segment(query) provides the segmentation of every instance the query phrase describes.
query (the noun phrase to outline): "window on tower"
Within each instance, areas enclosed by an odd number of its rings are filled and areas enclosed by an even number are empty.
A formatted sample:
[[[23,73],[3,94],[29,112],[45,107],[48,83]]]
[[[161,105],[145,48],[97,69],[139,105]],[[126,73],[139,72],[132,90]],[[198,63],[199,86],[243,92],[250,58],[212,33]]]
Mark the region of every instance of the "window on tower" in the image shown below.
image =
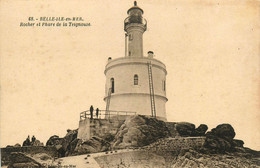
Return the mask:
[[[114,83],[114,78],[112,78],[110,79],[111,83],[111,93],[114,93],[114,89],[115,91],[114,87],[115,83],[114,85],[115,81]]]
[[[166,83],[164,79],[162,82],[162,87],[163,91],[166,91]]]
[[[138,85],[138,75],[136,73],[134,76],[134,85]]]
[[[129,41],[133,40],[133,35],[131,34],[129,34]]]

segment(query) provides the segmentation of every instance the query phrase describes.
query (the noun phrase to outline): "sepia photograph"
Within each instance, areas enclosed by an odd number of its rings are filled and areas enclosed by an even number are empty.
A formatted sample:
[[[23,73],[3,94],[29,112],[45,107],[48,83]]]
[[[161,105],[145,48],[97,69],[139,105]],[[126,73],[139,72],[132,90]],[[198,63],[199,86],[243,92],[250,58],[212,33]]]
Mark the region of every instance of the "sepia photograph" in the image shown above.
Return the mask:
[[[133,168],[229,168],[256,168],[260,166],[260,0],[145,0],[139,1],[129,0],[125,1],[85,0],[0,0],[0,133],[1,167],[6,168]]]

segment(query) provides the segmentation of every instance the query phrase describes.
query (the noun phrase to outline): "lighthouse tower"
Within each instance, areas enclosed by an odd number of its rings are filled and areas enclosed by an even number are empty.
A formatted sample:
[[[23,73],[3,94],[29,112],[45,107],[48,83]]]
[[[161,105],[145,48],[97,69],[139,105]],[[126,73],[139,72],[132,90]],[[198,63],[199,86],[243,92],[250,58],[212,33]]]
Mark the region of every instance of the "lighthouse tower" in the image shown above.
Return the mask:
[[[138,7],[136,2],[134,2],[134,6],[127,11],[128,17],[124,20],[125,40],[125,55],[126,56],[114,59],[109,58],[104,72],[106,76],[105,95],[104,100],[107,106],[107,110],[112,111],[128,111],[135,112],[138,114],[152,116],[162,120],[167,121],[165,105],[167,101],[166,94],[166,77],[167,73],[165,65],[160,61],[154,58],[153,52],[149,51],[147,56],[143,56],[143,34],[147,28],[147,22],[142,16],[144,12],[140,7]]]

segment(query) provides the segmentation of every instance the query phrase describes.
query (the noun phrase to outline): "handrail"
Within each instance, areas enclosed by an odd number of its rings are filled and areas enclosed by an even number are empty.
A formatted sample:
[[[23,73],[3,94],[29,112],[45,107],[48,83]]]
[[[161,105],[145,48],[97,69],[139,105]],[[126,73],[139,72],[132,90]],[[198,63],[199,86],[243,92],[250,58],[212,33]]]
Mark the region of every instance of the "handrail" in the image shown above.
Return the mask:
[[[125,116],[136,115],[136,112],[128,111],[123,111],[107,110],[100,110],[98,111],[98,115],[96,115],[96,110],[93,110],[92,117],[91,116],[90,110],[85,110],[87,111],[80,112],[80,120],[82,120],[88,118],[105,119],[103,118],[108,119],[112,116]]]

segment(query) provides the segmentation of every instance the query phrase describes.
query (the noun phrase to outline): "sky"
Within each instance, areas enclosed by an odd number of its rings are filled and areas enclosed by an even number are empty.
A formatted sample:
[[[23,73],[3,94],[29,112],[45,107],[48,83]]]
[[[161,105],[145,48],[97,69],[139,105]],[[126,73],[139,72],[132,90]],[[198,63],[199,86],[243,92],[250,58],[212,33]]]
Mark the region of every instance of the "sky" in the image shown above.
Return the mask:
[[[78,129],[79,113],[89,109],[90,105],[104,109],[105,81],[104,70],[108,57],[116,58],[124,57],[124,35],[123,22],[127,15],[127,10],[134,5],[132,0],[123,1],[115,0],[111,1],[97,0],[93,1],[77,0],[70,1],[60,0],[45,0],[41,1],[23,0],[1,0],[0,5],[0,56],[1,74],[0,125],[1,131],[0,146],[12,145],[23,142],[29,134],[34,136],[45,144],[50,136],[55,135],[62,137],[66,134],[66,129]],[[242,139],[247,147],[259,150],[260,128],[260,87],[259,82],[260,74],[259,16],[259,1],[211,0],[200,1],[192,0],[167,0],[163,1],[155,0],[144,0],[136,2],[144,11],[143,17],[147,19],[148,27],[143,37],[144,43],[144,55],[150,50],[155,52],[155,58],[165,63],[168,72],[167,77],[167,96],[166,111],[168,121],[178,122],[183,121],[194,123],[197,127],[201,124],[208,124],[209,130],[223,123],[229,123],[234,127],[236,134],[236,139]],[[20,27],[20,22],[27,22],[29,17],[75,17],[81,17],[92,26],[85,27]]]

